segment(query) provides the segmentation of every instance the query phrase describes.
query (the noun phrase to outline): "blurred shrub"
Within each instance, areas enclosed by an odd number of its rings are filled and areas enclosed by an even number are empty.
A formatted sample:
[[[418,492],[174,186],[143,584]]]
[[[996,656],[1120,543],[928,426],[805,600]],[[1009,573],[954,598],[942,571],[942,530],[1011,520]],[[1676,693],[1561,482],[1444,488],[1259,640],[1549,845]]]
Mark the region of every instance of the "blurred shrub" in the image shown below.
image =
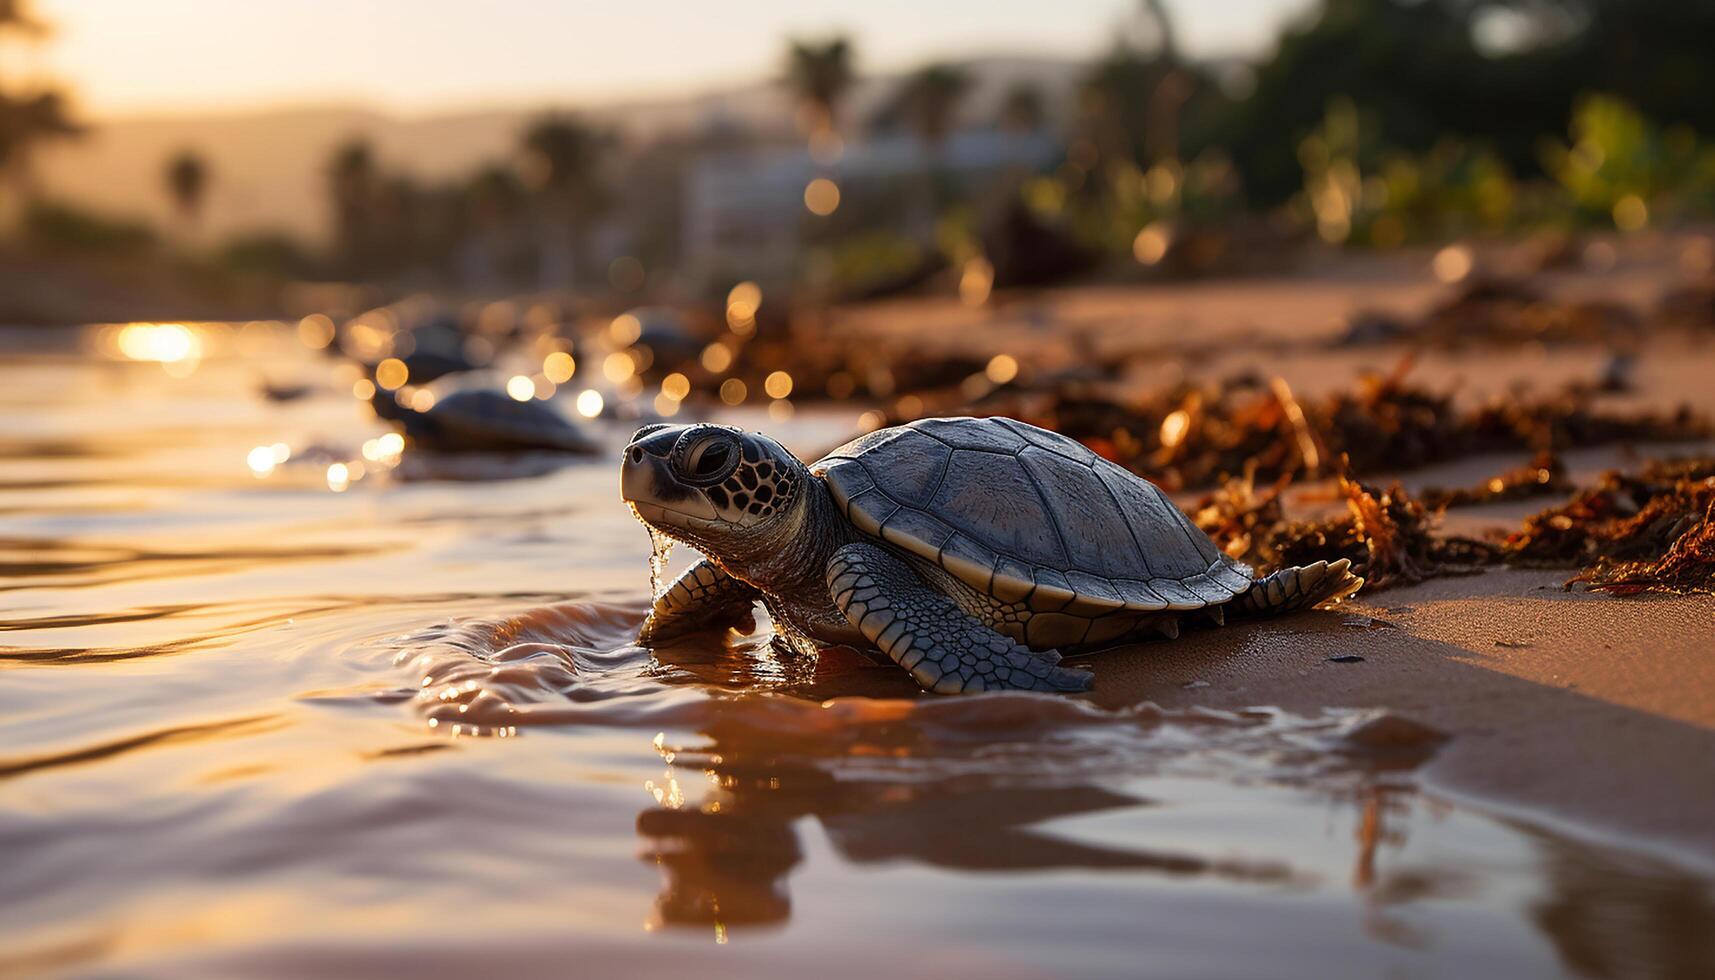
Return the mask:
[[[1332,102],[1321,124],[1299,144],[1299,156],[1305,177],[1303,191],[1293,203],[1294,211],[1326,242],[1394,247],[1408,242],[1445,239],[1474,233],[1503,231],[1513,223],[1519,211],[1520,189],[1508,166],[1491,150],[1450,136],[1437,141],[1427,152],[1415,154],[1379,146],[1378,130],[1349,99]]]
[[[106,257],[133,257],[152,250],[159,243],[156,233],[146,223],[103,216],[62,202],[40,201],[31,204],[25,212],[23,223],[24,238],[33,247],[46,251]]]
[[[1549,140],[1543,146],[1544,169],[1555,179],[1584,217],[1610,219],[1622,230],[1637,230],[1648,224],[1652,217],[1706,209],[1715,203],[1715,148],[1699,142],[1694,132],[1684,125],[1661,131],[1626,101],[1610,95],[1592,95],[1581,98],[1570,125],[1571,145]]]
[[[236,275],[285,280],[308,277],[314,273],[316,264],[311,255],[294,239],[284,233],[255,233],[235,237],[224,244],[216,253],[215,262],[220,271]]]

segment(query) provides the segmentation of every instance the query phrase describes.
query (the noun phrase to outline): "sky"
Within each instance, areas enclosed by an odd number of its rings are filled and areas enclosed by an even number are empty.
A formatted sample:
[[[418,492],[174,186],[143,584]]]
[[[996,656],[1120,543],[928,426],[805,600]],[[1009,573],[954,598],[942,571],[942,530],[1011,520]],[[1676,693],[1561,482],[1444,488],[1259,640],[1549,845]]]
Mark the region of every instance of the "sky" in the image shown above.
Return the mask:
[[[308,104],[360,104],[405,115],[541,101],[570,105],[678,94],[777,75],[785,38],[844,32],[857,43],[860,70],[890,71],[932,59],[981,54],[1086,57],[1110,47],[1118,27],[1137,16],[1138,0],[727,0],[715,4],[685,0],[48,0],[35,0],[36,13],[57,27],[51,40],[22,55],[6,53],[9,70],[47,74],[72,85],[83,113],[96,119],[139,114],[176,114]],[[1261,51],[1282,23],[1304,10],[1309,0],[1169,0],[1184,49],[1197,56]]]

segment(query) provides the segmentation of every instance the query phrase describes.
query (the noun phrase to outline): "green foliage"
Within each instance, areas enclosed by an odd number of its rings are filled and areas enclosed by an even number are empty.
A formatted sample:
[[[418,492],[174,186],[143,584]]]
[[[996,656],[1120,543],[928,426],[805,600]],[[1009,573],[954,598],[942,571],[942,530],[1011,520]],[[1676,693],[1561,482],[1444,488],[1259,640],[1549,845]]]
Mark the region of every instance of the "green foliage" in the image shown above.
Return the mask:
[[[29,243],[44,250],[92,256],[125,258],[138,256],[152,250],[158,242],[155,232],[144,223],[98,215],[64,203],[41,201],[32,204],[24,214],[23,235]]]
[[[1641,227],[1652,213],[1668,213],[1715,204],[1715,147],[1700,143],[1689,127],[1677,126],[1664,132],[1625,101],[1610,95],[1592,95],[1581,100],[1572,120],[1570,145],[1556,141],[1546,141],[1543,152],[1544,169],[1559,183],[1574,204],[1588,216],[1610,217],[1623,228]]]

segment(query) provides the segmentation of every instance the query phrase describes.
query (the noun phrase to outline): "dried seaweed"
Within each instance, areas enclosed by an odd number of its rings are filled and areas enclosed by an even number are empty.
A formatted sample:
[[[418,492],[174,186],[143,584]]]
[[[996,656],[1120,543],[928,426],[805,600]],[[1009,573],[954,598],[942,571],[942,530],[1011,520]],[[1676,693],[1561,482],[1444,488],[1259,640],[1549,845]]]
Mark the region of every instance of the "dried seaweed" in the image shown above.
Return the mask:
[[[1435,514],[1397,485],[1384,491],[1341,475],[1337,487],[1347,509],[1344,514],[1317,521],[1285,522],[1279,502],[1281,484],[1258,496],[1251,481],[1234,481],[1203,500],[1193,511],[1193,518],[1227,553],[1265,570],[1346,558],[1366,579],[1366,593],[1449,574],[1466,574],[1495,563],[1500,552],[1488,543],[1435,533]]]
[[[1547,297],[1523,279],[1481,275],[1470,278],[1416,319],[1405,319],[1374,311],[1355,313],[1344,335],[1335,342],[1341,346],[1399,343],[1454,349],[1475,344],[1514,345],[1529,343],[1620,343],[1639,334],[1642,323],[1637,313],[1618,303],[1595,300],[1559,300]]]
[[[1477,454],[1560,449],[1624,442],[1688,441],[1710,436],[1711,424],[1685,407],[1670,413],[1623,413],[1598,408],[1587,391],[1570,390],[1540,397],[1499,399],[1462,411],[1451,395],[1406,384],[1407,361],[1391,375],[1363,377],[1355,388],[1312,399],[1297,399],[1283,381],[1238,378],[1221,385],[1182,385],[1131,399],[1095,383],[1067,382],[1048,388],[1012,388],[973,402],[928,403],[925,407],[939,414],[1007,415],[1070,435],[1105,457],[1172,489],[1215,486],[1231,475],[1248,472],[1261,481],[1332,474],[1331,460],[1347,456],[1356,472],[1402,471]],[[898,424],[909,419],[896,413],[883,424]]]
[[[1569,502],[1534,515],[1501,543],[1508,562],[1517,565],[1599,568],[1629,563],[1648,563],[1664,559],[1676,542],[1705,516],[1709,500],[1715,496],[1715,458],[1692,458],[1650,463],[1634,475],[1609,470],[1594,486],[1575,495]]]
[[[1550,450],[1541,451],[1526,465],[1504,472],[1474,487],[1450,489],[1428,488],[1422,492],[1423,504],[1436,510],[1479,505],[1546,495],[1571,492],[1574,488],[1559,457]]]
[[[1631,595],[1651,591],[1681,593],[1702,592],[1715,594],[1715,481],[1705,484],[1702,495],[1707,501],[1701,516],[1682,531],[1672,533],[1690,521],[1690,515],[1679,520],[1669,532],[1672,543],[1660,558],[1651,560],[1613,561],[1603,557],[1567,584],[1583,583],[1593,590],[1609,592],[1618,595]]]

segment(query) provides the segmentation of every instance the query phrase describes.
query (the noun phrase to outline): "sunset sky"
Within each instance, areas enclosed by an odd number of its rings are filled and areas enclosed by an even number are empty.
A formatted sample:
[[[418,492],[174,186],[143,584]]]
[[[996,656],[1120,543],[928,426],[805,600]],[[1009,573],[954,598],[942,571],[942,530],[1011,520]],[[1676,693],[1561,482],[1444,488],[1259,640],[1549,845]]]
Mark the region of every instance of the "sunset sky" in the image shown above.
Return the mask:
[[[85,111],[96,117],[331,102],[360,103],[397,111],[420,112],[547,99],[559,102],[595,102],[633,96],[668,95],[724,84],[750,82],[777,72],[785,37],[844,31],[858,43],[861,70],[892,70],[931,58],[983,54],[1087,56],[1111,45],[1117,27],[1137,14],[1138,0],[931,0],[732,0],[716,5],[676,0],[557,3],[530,0],[36,0],[36,12],[56,25],[56,35],[32,55],[8,58],[10,71],[43,72],[72,84]],[[1256,51],[1308,0],[1180,0],[1172,4],[1185,48],[1198,55]]]

